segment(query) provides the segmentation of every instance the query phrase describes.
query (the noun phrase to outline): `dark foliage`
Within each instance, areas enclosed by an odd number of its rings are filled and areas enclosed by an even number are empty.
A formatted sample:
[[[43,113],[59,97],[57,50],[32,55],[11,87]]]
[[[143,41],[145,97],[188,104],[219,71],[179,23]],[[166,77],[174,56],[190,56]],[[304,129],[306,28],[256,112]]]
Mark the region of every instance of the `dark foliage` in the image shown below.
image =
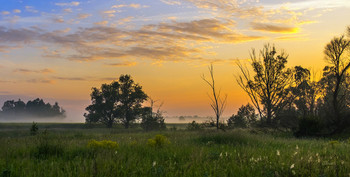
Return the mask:
[[[227,123],[230,128],[247,128],[253,126],[257,121],[257,117],[258,117],[253,106],[252,105],[248,103],[246,106],[242,105],[237,112],[237,115],[234,115],[234,114],[228,119]]]
[[[152,107],[145,107],[144,110],[142,117],[141,127],[145,130],[147,131],[156,130],[165,130],[166,128],[166,127],[162,113],[158,108],[157,112],[153,112],[153,111]]]
[[[121,75],[118,80],[119,81],[114,81],[110,84],[103,84],[100,89],[96,88],[92,88],[91,98],[92,104],[85,108],[89,112],[84,114],[86,119],[86,123],[100,122],[104,124],[108,127],[112,127],[115,122],[121,122],[125,128],[129,128],[134,121],[141,118],[144,110],[142,107],[142,104],[148,97],[143,91],[141,86],[134,82],[130,75]]]
[[[64,109],[59,106],[57,102],[56,101],[54,105],[49,104],[51,103],[46,103],[41,99],[38,98],[34,100],[30,100],[26,103],[19,99],[18,101],[11,100],[5,101],[2,107],[2,111],[0,112],[0,116],[3,117],[56,117],[65,117],[66,113]]]

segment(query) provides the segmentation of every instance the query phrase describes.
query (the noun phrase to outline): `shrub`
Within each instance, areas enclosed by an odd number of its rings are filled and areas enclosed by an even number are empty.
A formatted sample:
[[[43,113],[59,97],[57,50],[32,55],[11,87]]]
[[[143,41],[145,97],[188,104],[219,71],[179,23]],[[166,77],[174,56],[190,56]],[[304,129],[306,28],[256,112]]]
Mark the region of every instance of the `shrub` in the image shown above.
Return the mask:
[[[151,146],[152,147],[159,147],[157,148],[164,147],[166,145],[170,144],[170,141],[163,135],[156,135],[155,138],[151,139],[148,139],[147,145]]]
[[[152,112],[152,108],[151,107],[147,107],[145,108],[144,109],[144,115],[142,115],[142,119],[141,126],[144,130],[148,131],[155,130],[165,130],[166,128],[166,127],[163,116],[161,111],[159,110],[156,112]]]
[[[32,135],[36,135],[38,132],[38,128],[37,123],[33,122],[31,127],[30,130],[30,134]]]
[[[192,123],[190,123],[187,125],[187,129],[190,130],[201,130],[202,128],[203,127],[199,124],[195,122],[197,121],[192,121]]]
[[[114,150],[118,149],[119,146],[117,142],[108,140],[97,141],[95,140],[90,140],[88,143],[87,147],[95,150],[100,149]]]
[[[299,120],[299,125],[298,130],[293,134],[297,137],[308,136],[319,136],[321,131],[323,130],[323,127],[321,122],[319,118],[314,116],[306,116],[308,117],[304,117]]]

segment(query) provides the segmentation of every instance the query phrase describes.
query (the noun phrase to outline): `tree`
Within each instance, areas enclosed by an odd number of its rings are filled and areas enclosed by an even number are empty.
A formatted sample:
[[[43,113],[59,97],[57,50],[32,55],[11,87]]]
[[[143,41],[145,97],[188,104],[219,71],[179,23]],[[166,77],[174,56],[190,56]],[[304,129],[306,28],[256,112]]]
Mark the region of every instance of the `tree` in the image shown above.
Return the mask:
[[[257,115],[254,108],[251,104],[248,103],[247,105],[242,105],[237,112],[237,116],[233,114],[228,120],[228,126],[231,127],[236,127],[245,128],[249,127],[254,124],[257,120]]]
[[[34,100],[30,100],[26,103],[24,103],[20,98],[18,101],[10,100],[6,101],[3,106],[2,108],[1,115],[7,117],[26,117],[30,116],[41,117],[65,117],[65,110],[60,107],[57,102],[52,107],[50,103],[46,103],[41,99],[38,98]]]
[[[154,105],[156,101],[152,100],[154,99],[149,98],[151,105],[150,107],[144,107],[142,115],[142,119],[141,126],[144,130],[148,131],[153,130],[162,130],[166,129],[166,127],[163,116],[162,112],[160,109],[162,105],[162,104],[159,105],[157,110],[154,113]]]
[[[255,74],[252,80],[250,77],[250,74],[248,69],[241,64],[242,63],[237,62],[238,67],[240,68],[241,74],[237,77],[237,81],[241,88],[247,93],[251,100],[254,107],[258,110],[260,117],[262,121],[266,122],[267,125],[271,125],[273,119],[279,111],[283,109],[286,105],[285,99],[289,93],[288,87],[290,86],[292,79],[292,74],[291,70],[286,68],[285,66],[287,62],[288,55],[283,52],[283,51],[279,54],[277,54],[276,48],[267,44],[260,52],[259,57],[256,54],[254,48],[251,53],[251,65]]]
[[[91,98],[92,104],[85,108],[89,114],[84,114],[87,123],[100,122],[111,128],[114,122],[119,121],[126,127],[124,128],[129,128],[130,124],[141,116],[143,110],[141,104],[148,98],[146,94],[142,91],[142,87],[135,83],[134,82],[130,75],[121,75],[118,81],[114,81],[110,84],[102,84],[100,89],[96,88],[92,88]]]
[[[210,87],[213,95],[208,97],[211,99],[210,107],[214,110],[216,118],[216,126],[218,131],[219,129],[219,121],[222,114],[225,108],[227,99],[227,95],[225,95],[222,99],[221,95],[221,91],[217,92],[215,85],[214,73],[213,69],[213,65],[211,63],[210,67],[208,67],[210,75],[211,80],[207,80],[204,75],[204,73],[201,77]]]
[[[334,114],[334,123],[336,127],[335,132],[341,132],[344,128],[344,122],[342,112],[344,108],[344,101],[345,95],[341,94],[342,90],[342,84],[344,84],[345,78],[346,73],[350,66],[350,60],[349,56],[344,54],[350,49],[350,40],[347,40],[343,35],[339,37],[334,37],[325,47],[324,54],[325,52],[326,59],[330,64],[332,66],[326,66],[325,70],[329,70],[334,77],[334,83],[331,87],[332,95],[332,103]]]

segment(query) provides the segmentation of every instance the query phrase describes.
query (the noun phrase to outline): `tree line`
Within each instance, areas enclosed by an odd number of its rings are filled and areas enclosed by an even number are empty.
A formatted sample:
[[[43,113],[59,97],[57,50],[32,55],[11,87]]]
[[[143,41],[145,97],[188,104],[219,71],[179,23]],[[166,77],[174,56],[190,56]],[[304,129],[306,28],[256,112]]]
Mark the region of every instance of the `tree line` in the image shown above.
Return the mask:
[[[236,62],[241,74],[236,79],[238,84],[248,95],[251,102],[241,107],[222,127],[245,127],[258,126],[293,130],[297,136],[314,136],[340,133],[350,126],[350,86],[350,80],[348,71],[350,66],[350,26],[346,35],[335,37],[324,48],[325,59],[329,63],[324,67],[321,79],[316,80],[309,69],[299,66],[290,68],[286,66],[288,59],[288,54],[283,51],[278,51],[274,45],[266,44],[258,53],[254,48],[250,54],[250,68],[242,63]],[[157,129],[165,128],[164,119],[160,110],[153,110],[153,105],[148,107],[142,105],[149,97],[142,91],[142,87],[133,81],[130,75],[121,75],[118,80],[108,84],[104,84],[99,88],[92,88],[91,98],[92,104],[85,109],[89,112],[84,114],[87,123],[94,123],[99,122],[104,124],[108,127],[112,127],[114,123],[120,123],[128,128],[139,119],[143,127],[150,125]],[[214,71],[212,64],[209,68],[210,79],[202,78],[210,87],[211,106],[216,116],[214,124],[216,128],[220,129],[220,118],[226,106],[226,95],[222,95],[215,86]]]
[[[44,102],[43,99],[37,98],[38,99],[30,100],[26,103],[20,99],[16,100],[18,101],[10,100],[5,101],[0,112],[0,117],[11,118],[16,117],[14,118],[27,117],[65,117],[66,115],[66,111],[62,108],[61,108],[56,101],[54,105],[52,105]]]

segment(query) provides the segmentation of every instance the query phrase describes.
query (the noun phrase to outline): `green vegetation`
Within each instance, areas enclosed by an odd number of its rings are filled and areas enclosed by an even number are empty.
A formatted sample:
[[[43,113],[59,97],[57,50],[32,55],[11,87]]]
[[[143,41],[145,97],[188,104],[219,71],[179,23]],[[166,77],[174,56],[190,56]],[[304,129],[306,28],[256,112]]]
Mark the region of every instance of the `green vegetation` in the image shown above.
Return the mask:
[[[140,128],[121,129],[117,128],[97,128],[91,129],[82,124],[37,124],[39,130],[36,136],[30,135],[30,128],[32,124],[0,124],[0,176],[102,176],[106,177],[111,176],[348,176],[350,172],[350,155],[348,151],[350,144],[347,138],[337,139],[295,139],[291,133],[276,132],[268,129],[244,129],[226,130],[226,132],[205,129],[198,131],[188,131],[184,129],[185,125],[169,125],[169,127],[177,127],[177,131],[171,130],[146,132]]]

